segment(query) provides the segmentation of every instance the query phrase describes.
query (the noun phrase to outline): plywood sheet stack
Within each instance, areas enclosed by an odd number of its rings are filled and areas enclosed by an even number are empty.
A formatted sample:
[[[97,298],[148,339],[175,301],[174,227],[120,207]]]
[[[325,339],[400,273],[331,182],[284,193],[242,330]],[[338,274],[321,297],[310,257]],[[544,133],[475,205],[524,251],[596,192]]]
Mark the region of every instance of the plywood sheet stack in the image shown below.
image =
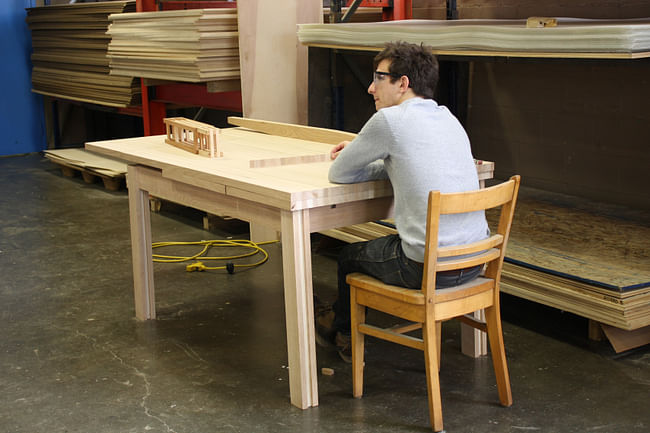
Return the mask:
[[[647,212],[635,211],[622,207],[599,204],[575,197],[527,188],[519,199],[503,272],[502,291],[580,315],[621,329],[632,330],[650,326],[650,216]]]
[[[650,51],[650,19],[606,20],[567,18],[557,18],[555,27],[531,28],[527,27],[527,20],[501,20],[475,19],[453,20],[410,20],[370,23],[304,24],[299,26],[298,35],[301,43],[309,45],[324,45],[362,47],[381,47],[385,42],[399,40],[415,43],[424,43],[438,50],[486,51],[527,52],[588,52],[612,52],[631,53]]]
[[[84,3],[46,6],[27,9],[27,22],[32,34],[33,55],[32,86],[34,92],[45,95],[115,107],[122,107],[139,103],[139,83],[131,77],[110,76],[109,71],[109,63],[107,52],[110,36],[106,35],[109,23],[108,18],[110,14],[130,11],[135,9],[135,1],[112,1],[108,2]]]
[[[239,65],[237,22],[236,8],[217,8],[116,14],[110,16],[111,23],[108,32],[111,37],[108,53],[112,76],[132,76],[156,79],[190,82],[198,82],[238,80],[240,76]]]

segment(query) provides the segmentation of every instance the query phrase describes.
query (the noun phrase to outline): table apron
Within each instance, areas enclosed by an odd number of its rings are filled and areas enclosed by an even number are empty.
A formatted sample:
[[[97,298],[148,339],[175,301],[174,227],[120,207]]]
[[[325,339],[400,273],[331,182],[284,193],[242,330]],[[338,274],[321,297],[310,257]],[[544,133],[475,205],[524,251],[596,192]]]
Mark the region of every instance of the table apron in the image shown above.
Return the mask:
[[[272,229],[280,230],[281,223],[279,209],[252,201],[227,195],[222,193],[191,185],[163,177],[162,173],[158,170],[142,166],[131,166],[130,169],[138,171],[138,181],[136,187],[147,192],[153,196],[217,215],[224,215],[259,224]]]
[[[314,232],[368,222],[391,218],[393,214],[393,196],[347,202],[335,205],[323,206],[309,209],[310,231]]]

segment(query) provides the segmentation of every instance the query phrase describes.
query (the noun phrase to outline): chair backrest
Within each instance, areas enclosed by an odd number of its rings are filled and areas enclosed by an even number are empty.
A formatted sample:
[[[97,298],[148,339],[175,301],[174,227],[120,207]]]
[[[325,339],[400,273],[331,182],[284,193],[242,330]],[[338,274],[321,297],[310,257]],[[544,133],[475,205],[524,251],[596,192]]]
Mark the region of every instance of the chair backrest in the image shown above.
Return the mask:
[[[494,186],[474,191],[455,193],[442,193],[435,191],[429,192],[428,207],[428,213],[425,246],[425,256],[422,289],[427,299],[434,295],[436,272],[458,269],[487,264],[485,277],[495,279],[496,288],[498,286],[507,243],[513,218],[520,181],[520,175],[515,175],[505,182]],[[464,213],[491,209],[501,206],[499,222],[496,232],[492,231],[491,236],[481,241],[470,244],[438,247],[438,235],[440,215]],[[442,262],[438,258],[446,258]]]

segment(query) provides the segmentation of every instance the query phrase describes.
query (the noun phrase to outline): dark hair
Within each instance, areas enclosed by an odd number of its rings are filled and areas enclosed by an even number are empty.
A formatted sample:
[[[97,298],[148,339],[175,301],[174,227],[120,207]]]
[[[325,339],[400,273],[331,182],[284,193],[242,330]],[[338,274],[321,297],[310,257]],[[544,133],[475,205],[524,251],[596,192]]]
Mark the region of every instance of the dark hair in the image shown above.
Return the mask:
[[[395,76],[399,76],[405,75],[409,78],[410,86],[416,95],[426,98],[433,99],[435,89],[437,85],[439,76],[439,68],[437,59],[432,53],[432,48],[423,44],[418,45],[399,41],[386,43],[384,48],[374,59],[374,67],[375,71],[381,61],[387,59],[391,61],[389,72],[395,75],[391,77],[391,83],[396,80]]]

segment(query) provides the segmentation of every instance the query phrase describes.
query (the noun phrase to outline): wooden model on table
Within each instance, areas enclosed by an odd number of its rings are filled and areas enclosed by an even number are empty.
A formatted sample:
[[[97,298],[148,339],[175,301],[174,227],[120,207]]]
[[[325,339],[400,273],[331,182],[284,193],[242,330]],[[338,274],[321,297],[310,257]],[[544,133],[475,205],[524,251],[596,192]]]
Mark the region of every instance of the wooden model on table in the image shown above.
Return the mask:
[[[164,120],[167,136],[164,142],[196,154],[207,156],[211,158],[222,156],[224,154],[218,151],[218,139],[219,129],[211,125],[204,123],[181,117],[165,118]]]

